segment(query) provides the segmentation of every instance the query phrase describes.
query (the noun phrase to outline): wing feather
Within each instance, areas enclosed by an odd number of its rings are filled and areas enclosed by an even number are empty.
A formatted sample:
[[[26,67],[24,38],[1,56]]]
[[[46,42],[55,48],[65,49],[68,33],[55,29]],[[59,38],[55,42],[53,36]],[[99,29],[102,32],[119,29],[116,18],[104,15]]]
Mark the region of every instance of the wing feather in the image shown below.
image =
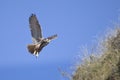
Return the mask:
[[[57,36],[57,34],[53,35],[47,38],[47,39],[51,40],[56,38]]]
[[[32,42],[36,42],[35,43],[39,41],[40,38],[42,38],[42,32],[41,27],[39,23],[35,14],[32,14],[29,19],[30,28],[32,37],[34,41]]]

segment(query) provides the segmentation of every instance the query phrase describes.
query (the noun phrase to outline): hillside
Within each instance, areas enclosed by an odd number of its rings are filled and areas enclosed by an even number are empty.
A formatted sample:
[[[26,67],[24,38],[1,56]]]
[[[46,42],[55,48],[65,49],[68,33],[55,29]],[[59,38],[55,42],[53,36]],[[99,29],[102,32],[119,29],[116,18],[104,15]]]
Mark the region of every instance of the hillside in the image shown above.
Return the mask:
[[[99,45],[97,45],[95,49],[99,49],[98,50],[94,50],[89,57],[85,58],[81,64],[77,65],[77,68],[72,77],[72,80],[120,80],[120,25],[115,25],[115,28],[107,31],[107,32],[104,37],[100,40],[99,41]],[[93,54],[98,54],[97,56]],[[102,55],[99,55],[100,54]]]

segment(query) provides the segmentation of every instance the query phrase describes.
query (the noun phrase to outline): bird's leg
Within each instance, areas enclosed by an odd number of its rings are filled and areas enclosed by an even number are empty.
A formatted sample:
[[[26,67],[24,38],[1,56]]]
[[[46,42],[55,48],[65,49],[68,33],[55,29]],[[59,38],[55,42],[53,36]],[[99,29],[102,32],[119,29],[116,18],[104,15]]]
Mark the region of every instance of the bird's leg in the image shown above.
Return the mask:
[[[34,55],[36,55],[36,49],[33,54]]]
[[[37,58],[39,54],[38,50],[40,46],[40,44],[37,44],[34,49],[34,51],[33,56],[34,54]]]
[[[38,55],[38,52],[35,50],[33,54],[34,55],[35,55],[37,59]]]
[[[38,56],[38,52],[36,52],[36,59]]]

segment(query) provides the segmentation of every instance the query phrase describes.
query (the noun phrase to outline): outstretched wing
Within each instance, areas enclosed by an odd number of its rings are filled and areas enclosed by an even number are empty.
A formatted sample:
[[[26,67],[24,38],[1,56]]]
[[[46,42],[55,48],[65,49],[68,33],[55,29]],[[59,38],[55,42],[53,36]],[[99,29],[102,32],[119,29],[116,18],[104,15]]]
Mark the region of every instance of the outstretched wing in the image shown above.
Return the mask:
[[[47,38],[47,39],[51,40],[56,38],[57,36],[57,34],[53,35]]]
[[[42,39],[42,32],[41,27],[39,23],[35,14],[33,14],[29,17],[29,21],[31,32],[31,33],[33,40],[34,43],[38,42],[41,37]]]

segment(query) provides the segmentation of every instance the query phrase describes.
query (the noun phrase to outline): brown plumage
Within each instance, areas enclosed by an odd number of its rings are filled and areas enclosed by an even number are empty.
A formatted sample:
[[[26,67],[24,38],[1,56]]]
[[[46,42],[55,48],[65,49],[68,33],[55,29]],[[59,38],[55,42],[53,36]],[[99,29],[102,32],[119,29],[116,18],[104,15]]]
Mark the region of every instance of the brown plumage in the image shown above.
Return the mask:
[[[44,47],[49,44],[49,42],[57,37],[57,35],[54,35],[47,38],[43,38],[42,36],[42,32],[41,27],[39,23],[35,14],[32,14],[29,19],[30,28],[33,42],[33,44],[28,44],[28,46],[27,47],[29,52],[37,57],[38,57],[39,52],[44,48],[42,47]]]

